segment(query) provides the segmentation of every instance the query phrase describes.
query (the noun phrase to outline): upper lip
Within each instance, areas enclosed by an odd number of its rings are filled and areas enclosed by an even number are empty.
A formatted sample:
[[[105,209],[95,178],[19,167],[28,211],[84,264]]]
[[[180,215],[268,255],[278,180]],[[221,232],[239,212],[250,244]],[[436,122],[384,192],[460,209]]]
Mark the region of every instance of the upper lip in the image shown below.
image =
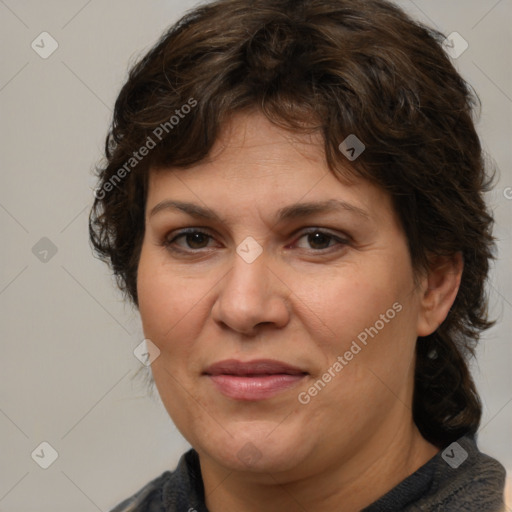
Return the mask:
[[[277,360],[265,359],[261,359],[244,362],[232,359],[217,362],[208,367],[204,372],[206,375],[220,375],[224,374],[231,375],[260,375],[283,374],[298,375],[308,373],[297,367]]]

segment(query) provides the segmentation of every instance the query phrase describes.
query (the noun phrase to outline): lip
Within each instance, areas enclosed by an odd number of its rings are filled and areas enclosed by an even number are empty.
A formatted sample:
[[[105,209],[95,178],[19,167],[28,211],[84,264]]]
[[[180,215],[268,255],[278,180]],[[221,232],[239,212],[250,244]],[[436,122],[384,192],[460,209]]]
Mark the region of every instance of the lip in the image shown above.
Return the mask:
[[[297,367],[277,360],[267,359],[260,359],[244,362],[233,359],[228,359],[213,364],[206,369],[203,373],[210,375],[233,375],[244,376],[284,374],[293,375],[303,374],[307,372]]]
[[[207,368],[204,373],[214,385],[217,390],[227,397],[238,400],[253,401],[267,399],[294,386],[309,374],[298,367],[276,360],[262,359],[245,362],[231,359],[218,362]]]

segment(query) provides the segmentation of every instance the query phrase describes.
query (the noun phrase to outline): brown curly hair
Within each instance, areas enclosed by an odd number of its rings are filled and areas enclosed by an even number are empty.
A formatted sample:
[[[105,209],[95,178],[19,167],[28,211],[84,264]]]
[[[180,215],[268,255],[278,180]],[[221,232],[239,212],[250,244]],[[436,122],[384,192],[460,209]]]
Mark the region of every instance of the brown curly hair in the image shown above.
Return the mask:
[[[430,256],[463,253],[464,267],[459,292],[446,320],[433,334],[417,340],[413,418],[424,438],[440,447],[477,430],[481,419],[481,403],[467,365],[483,329],[489,327],[485,284],[494,248],[491,217],[482,198],[491,183],[472,115],[480,100],[456,70],[442,48],[443,34],[412,20],[396,6],[383,0],[219,0],[192,10],[166,32],[157,44],[132,68],[116,102],[112,125],[106,140],[106,161],[98,167],[99,183],[89,221],[90,239],[98,256],[110,264],[122,290],[137,305],[137,268],[145,226],[144,219],[149,169],[166,165],[186,168],[207,156],[225,121],[235,112],[259,109],[271,122],[294,132],[318,131],[324,135],[326,159],[332,172],[340,172],[338,163],[348,164],[338,145],[350,134],[355,134],[367,148],[353,164],[350,172],[371,181],[390,193],[407,237],[413,266],[417,274],[427,270]]]

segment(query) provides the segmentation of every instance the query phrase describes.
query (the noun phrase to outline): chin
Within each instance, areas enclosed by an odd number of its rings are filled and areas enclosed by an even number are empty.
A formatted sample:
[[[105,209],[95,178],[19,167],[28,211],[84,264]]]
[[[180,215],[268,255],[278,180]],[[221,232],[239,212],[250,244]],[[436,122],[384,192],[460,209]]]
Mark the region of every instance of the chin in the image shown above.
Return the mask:
[[[293,436],[283,430],[278,436],[275,432],[269,437],[266,430],[253,433],[248,429],[243,429],[239,435],[230,436],[226,434],[222,440],[212,441],[212,438],[204,441],[203,450],[219,464],[231,471],[246,471],[254,473],[274,473],[287,472],[296,468],[306,457],[307,448],[302,440],[293,441]]]

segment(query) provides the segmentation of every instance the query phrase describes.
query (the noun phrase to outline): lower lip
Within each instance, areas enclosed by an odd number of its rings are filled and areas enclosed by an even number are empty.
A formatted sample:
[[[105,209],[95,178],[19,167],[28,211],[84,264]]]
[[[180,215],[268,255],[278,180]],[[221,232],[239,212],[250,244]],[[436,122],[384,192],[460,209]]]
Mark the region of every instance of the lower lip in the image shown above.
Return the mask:
[[[283,374],[270,375],[249,377],[245,376],[223,375],[208,376],[221,393],[230,398],[238,400],[255,401],[269,398],[294,386],[304,378],[306,374],[295,375]]]

